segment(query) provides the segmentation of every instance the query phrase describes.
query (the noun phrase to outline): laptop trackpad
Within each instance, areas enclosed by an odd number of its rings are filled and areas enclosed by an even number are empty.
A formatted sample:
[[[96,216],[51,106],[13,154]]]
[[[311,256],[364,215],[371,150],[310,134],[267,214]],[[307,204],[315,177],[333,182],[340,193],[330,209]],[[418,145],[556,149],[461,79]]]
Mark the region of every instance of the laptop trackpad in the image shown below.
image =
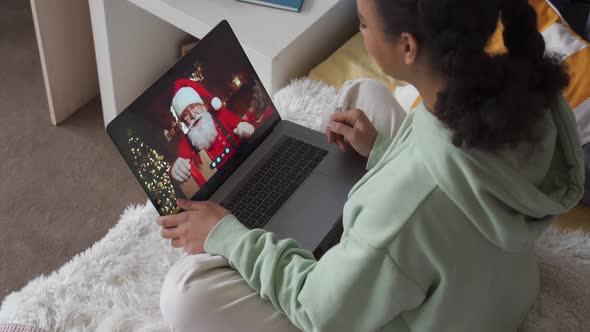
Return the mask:
[[[331,229],[341,216],[351,185],[315,171],[312,175],[271,220],[265,229],[278,234],[280,238],[288,237],[297,240],[305,249],[313,251]]]

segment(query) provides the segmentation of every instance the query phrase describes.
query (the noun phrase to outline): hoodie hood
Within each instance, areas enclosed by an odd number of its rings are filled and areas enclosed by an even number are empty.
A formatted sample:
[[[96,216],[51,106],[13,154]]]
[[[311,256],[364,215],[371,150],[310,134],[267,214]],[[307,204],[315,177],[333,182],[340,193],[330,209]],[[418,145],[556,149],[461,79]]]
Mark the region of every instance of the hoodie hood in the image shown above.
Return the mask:
[[[437,184],[462,211],[478,230],[493,244],[508,251],[519,251],[533,246],[536,239],[549,225],[555,216],[569,211],[577,204],[583,195],[584,171],[583,154],[573,113],[564,98],[560,96],[551,107],[541,124],[545,134],[540,142],[534,145],[525,144],[513,149],[505,149],[492,153],[471,149],[458,148],[452,145],[452,132],[421,104],[412,113],[412,129],[417,148]]]

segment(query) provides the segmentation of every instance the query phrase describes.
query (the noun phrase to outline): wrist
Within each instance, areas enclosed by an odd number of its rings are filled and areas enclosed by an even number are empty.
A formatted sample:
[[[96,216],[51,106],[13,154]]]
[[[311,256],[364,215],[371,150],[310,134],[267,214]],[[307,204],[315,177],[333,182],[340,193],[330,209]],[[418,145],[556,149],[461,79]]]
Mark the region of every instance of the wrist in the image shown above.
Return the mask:
[[[366,169],[369,170],[373,168],[380,160],[389,146],[392,141],[392,138],[387,138],[379,133],[378,132],[376,137],[371,150],[369,154]]]
[[[375,131],[372,136],[371,140],[370,141],[370,149],[369,153],[370,155],[370,151],[374,149],[375,147],[376,141],[377,143],[377,138],[379,133],[376,131]],[[368,155],[367,156],[368,158]]]
[[[374,132],[376,133],[370,133],[368,139],[368,148],[363,152],[365,153],[361,153],[365,158],[369,158],[371,154],[371,153],[375,147],[375,145],[377,141],[378,132]]]

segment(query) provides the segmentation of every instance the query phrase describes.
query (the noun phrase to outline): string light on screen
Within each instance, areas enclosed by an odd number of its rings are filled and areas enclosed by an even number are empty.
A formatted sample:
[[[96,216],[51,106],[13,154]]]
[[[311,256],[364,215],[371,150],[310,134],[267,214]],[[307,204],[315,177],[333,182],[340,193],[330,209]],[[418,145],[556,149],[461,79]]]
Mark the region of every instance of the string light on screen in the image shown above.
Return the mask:
[[[130,136],[128,142],[131,151],[133,168],[136,170],[140,180],[151,194],[156,203],[165,214],[169,214],[173,213],[177,210],[176,203],[176,195],[171,181],[169,176],[169,172],[171,165],[165,160],[163,155],[159,154],[158,152],[142,142],[138,137]]]

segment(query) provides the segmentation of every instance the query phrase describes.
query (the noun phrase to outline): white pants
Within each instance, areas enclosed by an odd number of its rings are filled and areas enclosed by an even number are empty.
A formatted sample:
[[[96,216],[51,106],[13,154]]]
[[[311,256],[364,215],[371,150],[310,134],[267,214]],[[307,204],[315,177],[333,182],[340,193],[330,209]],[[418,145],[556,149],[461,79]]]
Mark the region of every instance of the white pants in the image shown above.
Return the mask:
[[[176,332],[200,331],[213,332],[240,331],[244,332],[299,331],[282,312],[276,310],[270,301],[262,299],[256,291],[249,287],[239,273],[228,266],[228,262],[223,256],[200,255],[186,255],[172,266],[165,278],[161,292],[160,304],[162,315],[167,322]],[[335,102],[326,112],[322,129],[324,133],[330,117],[339,106],[345,109],[356,108],[363,110],[382,135],[393,137],[407,115],[388,89],[378,81],[366,79],[345,82]]]

